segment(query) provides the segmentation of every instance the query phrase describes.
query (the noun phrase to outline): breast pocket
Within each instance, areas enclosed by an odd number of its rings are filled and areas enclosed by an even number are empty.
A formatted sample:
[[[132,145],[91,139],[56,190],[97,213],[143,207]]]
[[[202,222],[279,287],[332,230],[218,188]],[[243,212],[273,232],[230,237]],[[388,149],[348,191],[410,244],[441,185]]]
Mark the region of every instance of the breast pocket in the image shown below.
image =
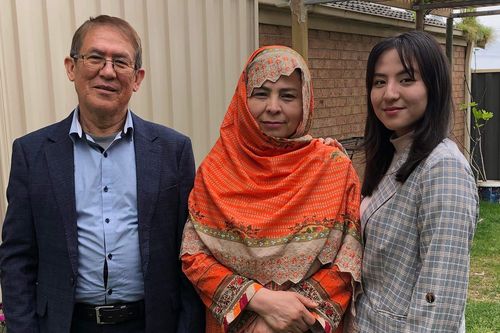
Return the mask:
[[[176,190],[178,189],[178,184],[176,183],[174,184],[169,184],[165,186],[160,189],[160,193]]]
[[[161,206],[166,205],[167,207],[165,208],[170,208],[177,207],[178,203],[179,189],[178,184],[172,184],[174,185],[169,185],[161,189],[160,190],[159,195],[159,199],[158,204]]]
[[[166,218],[169,221],[175,221],[178,213],[179,207],[179,189],[178,184],[174,184],[165,187],[161,189],[158,195],[158,200],[156,204],[156,215],[161,219],[158,219],[162,221],[162,225],[167,226],[164,222]]]

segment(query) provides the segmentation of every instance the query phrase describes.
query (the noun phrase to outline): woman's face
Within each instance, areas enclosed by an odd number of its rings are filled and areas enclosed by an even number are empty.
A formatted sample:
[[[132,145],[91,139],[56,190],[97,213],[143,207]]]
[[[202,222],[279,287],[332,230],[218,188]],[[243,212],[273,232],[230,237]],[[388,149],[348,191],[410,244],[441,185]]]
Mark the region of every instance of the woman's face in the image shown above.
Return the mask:
[[[270,81],[265,81],[261,87],[253,89],[251,96],[247,100],[250,112],[263,132],[270,136],[282,138],[288,138],[294,134],[302,118],[302,94],[301,79],[298,71],[294,71],[290,76],[282,76],[274,83]]]
[[[414,78],[407,74],[400,60],[398,53],[395,49],[384,51],[376,63],[374,76],[370,98],[375,113],[378,119],[383,123],[386,128],[395,132],[396,136],[401,136],[413,130],[416,122],[422,118],[425,112],[427,104],[427,89],[421,77],[418,66],[413,64],[415,71]]]

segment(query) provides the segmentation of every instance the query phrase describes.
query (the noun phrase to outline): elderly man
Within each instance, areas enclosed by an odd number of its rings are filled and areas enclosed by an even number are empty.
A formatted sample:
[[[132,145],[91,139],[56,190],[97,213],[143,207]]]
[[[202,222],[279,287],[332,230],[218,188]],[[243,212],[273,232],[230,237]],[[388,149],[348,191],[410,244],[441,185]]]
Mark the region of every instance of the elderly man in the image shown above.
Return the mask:
[[[133,92],[138,90],[145,74],[141,66],[141,43],[136,31],[125,21],[119,18],[102,15],[85,22],[74,34],[70,54],[64,61],[68,78],[74,82],[79,104],[66,120],[29,134],[14,141],[11,172],[7,193],[9,203],[3,229],[3,242],[0,249],[1,280],[4,306],[9,333],[28,332],[118,332],[201,332],[204,326],[202,305],[181,270],[178,254],[182,232],[187,213],[187,200],[194,176],[194,164],[190,139],[171,129],[142,120],[127,108]]]

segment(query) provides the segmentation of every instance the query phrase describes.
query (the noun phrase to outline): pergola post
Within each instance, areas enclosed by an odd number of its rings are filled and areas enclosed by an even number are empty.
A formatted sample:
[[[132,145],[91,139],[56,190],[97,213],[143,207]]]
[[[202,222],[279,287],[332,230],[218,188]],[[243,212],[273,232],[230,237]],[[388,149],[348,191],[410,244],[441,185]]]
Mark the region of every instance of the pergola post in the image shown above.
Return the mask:
[[[292,48],[302,55],[302,56],[307,63],[308,59],[308,29],[307,10],[304,4],[304,0],[291,0],[290,5],[292,16],[291,14],[292,25]]]
[[[453,17],[449,17],[447,18],[446,29],[446,54],[449,61],[450,67],[452,71],[453,69],[452,67],[453,63]]]
[[[421,8],[420,7],[417,11],[416,9],[416,30],[418,31],[422,31],[424,30],[424,26],[425,10]],[[421,5],[423,4],[423,0],[418,0],[418,4]]]

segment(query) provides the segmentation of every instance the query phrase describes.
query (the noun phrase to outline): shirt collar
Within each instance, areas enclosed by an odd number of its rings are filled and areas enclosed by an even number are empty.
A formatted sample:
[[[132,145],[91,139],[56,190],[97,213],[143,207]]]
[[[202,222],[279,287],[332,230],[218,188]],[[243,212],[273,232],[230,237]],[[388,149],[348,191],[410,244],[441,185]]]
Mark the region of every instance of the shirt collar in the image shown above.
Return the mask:
[[[71,125],[70,129],[69,134],[71,138],[76,138],[81,139],[84,133],[81,125],[79,121],[79,107],[76,107],[74,111]],[[127,115],[124,127],[121,132],[121,138],[131,138],[133,134],[134,129],[133,122],[130,109],[127,110]]]

